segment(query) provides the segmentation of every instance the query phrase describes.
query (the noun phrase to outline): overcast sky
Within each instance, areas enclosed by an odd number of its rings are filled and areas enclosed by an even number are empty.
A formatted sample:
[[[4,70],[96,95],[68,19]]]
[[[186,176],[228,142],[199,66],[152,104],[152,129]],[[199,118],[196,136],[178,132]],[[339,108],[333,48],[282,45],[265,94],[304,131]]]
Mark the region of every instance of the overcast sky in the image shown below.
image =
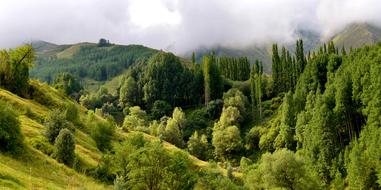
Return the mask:
[[[60,44],[82,42],[97,42],[99,38],[108,38],[112,43],[129,44],[141,44],[155,48],[183,53],[202,46],[207,47],[215,45],[234,46],[242,46],[272,42],[285,42],[293,40],[296,29],[310,29],[328,36],[341,29],[346,25],[353,22],[367,22],[381,26],[381,0],[0,0],[0,47],[11,47],[24,42],[29,42],[33,40],[43,40]]]

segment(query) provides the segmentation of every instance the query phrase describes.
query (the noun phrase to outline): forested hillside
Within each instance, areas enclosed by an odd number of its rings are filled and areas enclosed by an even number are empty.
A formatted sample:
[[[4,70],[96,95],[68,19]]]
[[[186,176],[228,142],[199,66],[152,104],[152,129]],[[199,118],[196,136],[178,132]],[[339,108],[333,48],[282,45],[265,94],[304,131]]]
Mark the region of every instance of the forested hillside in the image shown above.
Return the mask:
[[[37,59],[34,67],[30,70],[31,77],[37,79],[51,83],[57,75],[64,72],[68,72],[77,78],[84,79],[89,79],[97,81],[104,81],[109,80],[118,75],[132,65],[142,63],[149,59],[157,51],[140,45],[133,45],[125,46],[112,44],[104,39],[101,39],[98,44],[90,43],[82,43],[71,45],[57,45],[41,41],[39,42],[31,43],[37,52]]]
[[[0,163],[7,169],[0,169],[0,185],[12,188],[44,187],[45,182],[53,189],[73,187],[128,189],[338,189],[379,189],[381,185],[381,149],[380,144],[381,128],[381,75],[381,45],[377,44],[348,51],[344,48],[337,48],[333,42],[323,45],[315,51],[306,52],[303,40],[298,39],[293,51],[274,43],[272,47],[272,75],[265,74],[263,63],[259,60],[252,63],[245,57],[218,56],[213,53],[203,56],[201,60],[183,60],[169,52],[160,51],[155,53],[142,63],[131,64],[119,77],[115,93],[111,93],[104,87],[95,92],[82,93],[81,79],[70,73],[61,73],[50,86],[29,79],[29,71],[35,59],[34,49],[29,45],[0,52],[0,109],[1,115],[0,136],[1,150]],[[102,41],[101,49],[113,47],[106,41]],[[47,174],[56,171],[57,177]],[[66,181],[70,177],[74,180]]]

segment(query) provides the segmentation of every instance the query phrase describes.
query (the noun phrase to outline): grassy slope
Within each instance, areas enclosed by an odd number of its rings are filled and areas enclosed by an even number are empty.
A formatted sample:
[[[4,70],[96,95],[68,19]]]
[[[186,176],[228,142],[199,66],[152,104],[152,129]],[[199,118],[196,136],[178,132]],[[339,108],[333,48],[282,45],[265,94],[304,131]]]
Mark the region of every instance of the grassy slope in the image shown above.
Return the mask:
[[[0,154],[0,186],[8,187],[11,189],[38,189],[42,188],[47,189],[76,189],[80,188],[87,189],[109,189],[112,187],[107,187],[86,176],[79,174],[72,169],[65,166],[55,161],[55,160],[32,147],[31,143],[43,139],[44,129],[42,122],[52,108],[42,105],[35,101],[21,98],[5,90],[0,89],[0,98],[11,104],[20,112],[19,118],[22,131],[25,137],[26,151],[25,155],[21,158],[16,159],[9,156]],[[101,154],[97,149],[94,141],[83,131],[77,129],[75,133],[76,141],[76,154],[90,167],[95,167],[101,158]],[[32,85],[42,90],[43,94],[47,96],[50,100],[59,106],[72,101],[62,96],[54,89],[45,84],[41,84],[33,81]],[[85,118],[85,110],[81,107],[81,117]]]
[[[78,173],[49,157],[33,147],[31,143],[44,139],[44,131],[43,120],[52,109],[63,106],[68,103],[75,103],[63,96],[56,90],[45,84],[40,83],[36,81],[31,81],[31,85],[35,88],[41,91],[45,99],[48,99],[52,105],[48,106],[42,105],[36,101],[19,97],[4,89],[0,89],[0,99],[10,103],[19,113],[19,118],[21,125],[22,132],[25,136],[26,152],[23,158],[15,158],[0,153],[0,187],[5,187],[11,189],[105,189],[111,189],[111,187],[103,185],[91,178]],[[97,150],[96,145],[89,135],[88,130],[85,126],[84,129],[76,130],[75,134],[76,142],[76,153],[83,161],[87,167],[95,167],[101,158],[101,153]],[[193,156],[189,155],[197,167],[205,167],[209,165],[209,162],[202,161]],[[118,128],[114,143],[132,133],[139,133],[135,132],[126,133]],[[170,151],[184,151],[169,143],[164,142],[164,147]],[[79,108],[81,120],[86,120],[86,109],[77,104]],[[159,139],[144,133],[145,139],[153,141],[158,141]],[[242,175],[239,173],[233,173],[238,177]],[[220,171],[226,174],[226,170],[222,169]]]

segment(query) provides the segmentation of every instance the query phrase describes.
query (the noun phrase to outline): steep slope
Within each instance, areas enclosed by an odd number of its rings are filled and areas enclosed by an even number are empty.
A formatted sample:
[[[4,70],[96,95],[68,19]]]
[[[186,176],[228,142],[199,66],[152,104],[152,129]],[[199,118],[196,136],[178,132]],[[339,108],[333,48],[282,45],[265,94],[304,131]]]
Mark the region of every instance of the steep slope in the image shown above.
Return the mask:
[[[53,159],[43,152],[53,148],[48,144],[44,142],[44,128],[43,123],[49,111],[58,107],[62,107],[66,104],[74,102],[61,95],[54,89],[44,84],[33,81],[31,83],[38,97],[32,100],[22,98],[4,89],[0,89],[0,99],[11,104],[13,108],[19,112],[19,120],[21,124],[21,130],[25,137],[26,153],[20,158],[16,159],[10,156],[0,154],[0,186],[12,189],[76,189],[80,188],[87,189],[109,189],[111,188],[97,182],[91,178],[78,173]],[[75,130],[76,146],[76,153],[83,162],[83,166],[90,168],[97,166],[102,154],[97,150],[95,143],[86,132],[86,130]],[[80,110],[80,118],[86,118],[85,109],[77,105]],[[46,102],[46,104],[41,103]]]
[[[348,26],[341,32],[340,32],[332,37],[331,39],[335,44],[338,47],[343,47],[343,46],[347,48],[353,47],[354,48],[358,48],[364,45],[375,44],[373,43],[381,42],[381,29],[369,24],[363,23],[356,23]]]

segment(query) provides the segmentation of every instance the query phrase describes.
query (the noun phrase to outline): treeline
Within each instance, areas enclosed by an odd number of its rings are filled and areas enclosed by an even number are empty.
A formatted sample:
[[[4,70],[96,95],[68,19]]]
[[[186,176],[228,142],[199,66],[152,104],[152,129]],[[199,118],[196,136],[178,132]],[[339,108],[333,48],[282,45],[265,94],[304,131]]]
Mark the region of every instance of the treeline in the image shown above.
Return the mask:
[[[283,46],[279,55],[278,45],[274,44],[272,48],[272,75],[274,86],[274,94],[278,94],[283,92],[294,91],[297,82],[300,75],[304,70],[305,66],[307,62],[303,46],[303,40],[297,40],[296,45],[295,55],[292,57],[291,53]]]
[[[249,61],[247,57],[241,57],[235,58],[237,57],[230,57],[225,56],[221,57],[218,57],[217,60],[218,65],[220,69],[221,73],[225,78],[235,81],[245,81],[249,79],[250,73],[250,65]]]

